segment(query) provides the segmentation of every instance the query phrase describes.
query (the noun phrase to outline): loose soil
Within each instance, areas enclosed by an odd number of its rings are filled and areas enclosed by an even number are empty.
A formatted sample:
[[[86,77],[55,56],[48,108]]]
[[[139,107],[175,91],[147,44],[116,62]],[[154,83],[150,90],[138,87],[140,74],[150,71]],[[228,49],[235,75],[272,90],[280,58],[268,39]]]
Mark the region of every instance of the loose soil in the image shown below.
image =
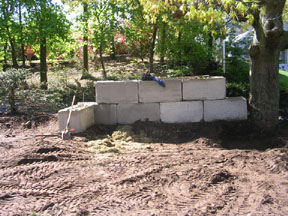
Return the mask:
[[[238,122],[230,123],[218,122],[211,124],[169,124],[138,122],[130,126],[121,125],[115,126],[94,126],[84,133],[73,136],[72,140],[64,141],[57,136],[34,136],[57,133],[57,120],[55,115],[49,114],[28,115],[0,116],[0,215],[78,215],[198,215],[287,215],[288,209],[288,129],[287,125],[282,125],[277,136],[270,136],[254,129],[248,122]]]

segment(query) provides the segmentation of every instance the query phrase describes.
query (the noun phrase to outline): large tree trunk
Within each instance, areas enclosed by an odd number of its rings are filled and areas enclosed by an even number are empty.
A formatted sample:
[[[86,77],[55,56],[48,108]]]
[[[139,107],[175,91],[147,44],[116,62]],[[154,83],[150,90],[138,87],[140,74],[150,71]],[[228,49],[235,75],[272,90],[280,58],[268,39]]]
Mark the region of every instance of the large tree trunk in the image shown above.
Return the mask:
[[[275,1],[267,0],[262,2],[260,14],[254,16],[254,21],[253,25],[255,32],[254,38],[249,50],[250,60],[250,101],[252,118],[257,125],[266,131],[273,131],[277,126],[279,115],[279,77],[278,79],[279,68],[280,43],[283,32],[283,27],[282,16],[279,16],[283,11],[285,0],[279,0]]]
[[[86,73],[90,72],[89,71],[88,60],[88,13],[87,15],[88,11],[88,7],[87,3],[83,3],[83,11],[85,19],[84,33],[83,42],[84,40],[83,53],[83,58],[84,68],[83,72]]]
[[[41,88],[43,89],[47,89],[48,87],[47,67],[47,62],[46,57],[47,53],[46,46],[46,38],[45,38],[40,41],[40,78]]]
[[[279,49],[269,50],[262,50],[255,55],[250,55],[250,74],[251,72],[250,81],[250,101],[252,116],[253,119],[257,125],[266,130],[274,130],[274,129],[278,122],[279,106],[279,80],[278,76],[279,70]]]
[[[154,24],[154,26],[153,31],[151,44],[150,48],[149,63],[149,73],[153,73],[154,69],[153,67],[154,59],[154,50],[156,41],[157,31],[158,27],[157,29],[157,24]]]

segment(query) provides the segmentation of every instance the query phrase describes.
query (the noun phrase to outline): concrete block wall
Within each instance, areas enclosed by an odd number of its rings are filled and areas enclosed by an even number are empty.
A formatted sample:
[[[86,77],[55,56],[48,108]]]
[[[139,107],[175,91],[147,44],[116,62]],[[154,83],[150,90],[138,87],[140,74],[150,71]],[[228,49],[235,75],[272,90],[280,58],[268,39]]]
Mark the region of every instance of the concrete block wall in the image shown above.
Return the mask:
[[[224,77],[212,77],[208,79],[184,79],[183,82],[183,100],[185,101],[198,100],[211,100],[224,99],[226,96],[226,81]]]
[[[180,123],[195,122],[199,122],[203,120],[203,102],[201,101],[190,101],[188,102],[176,102],[164,103],[160,103],[160,113],[161,121],[165,123]]]
[[[166,86],[164,87],[160,86],[157,82],[153,81],[139,81],[139,102],[142,103],[164,102],[177,102],[182,100],[182,84],[181,80],[175,79],[167,79],[164,81]]]
[[[234,97],[232,98],[228,98],[221,100],[210,100],[204,101],[204,121],[209,122],[220,120],[243,120],[247,119],[247,103],[245,98],[243,97]]]
[[[77,105],[73,107],[71,114],[70,121],[68,127],[69,129],[73,129],[72,133],[79,133],[84,131],[88,128],[95,124],[94,111],[94,104],[77,104]],[[58,112],[58,116],[59,130],[63,132],[66,128],[67,121],[71,107],[70,107],[63,109]]]
[[[139,103],[137,104],[118,104],[117,109],[117,123],[122,124],[132,124],[136,122],[137,121],[160,121],[160,112],[159,103]]]
[[[131,103],[138,103],[138,81],[100,81],[96,82],[96,102],[100,104],[118,104],[122,103],[126,104]]]
[[[246,99],[242,97],[226,98],[225,77],[210,77],[206,79],[168,79],[164,80],[166,87],[162,87],[156,81],[98,81],[96,84],[96,102],[88,103],[83,103],[86,107],[72,113],[70,127],[75,128],[77,132],[82,132],[87,128],[94,124],[114,125],[115,124],[131,124],[137,121],[161,121],[167,123],[181,123],[206,121],[207,122],[221,120],[243,120],[247,119],[247,103]],[[59,130],[65,129],[66,123],[68,116],[68,108],[58,112],[59,124]]]

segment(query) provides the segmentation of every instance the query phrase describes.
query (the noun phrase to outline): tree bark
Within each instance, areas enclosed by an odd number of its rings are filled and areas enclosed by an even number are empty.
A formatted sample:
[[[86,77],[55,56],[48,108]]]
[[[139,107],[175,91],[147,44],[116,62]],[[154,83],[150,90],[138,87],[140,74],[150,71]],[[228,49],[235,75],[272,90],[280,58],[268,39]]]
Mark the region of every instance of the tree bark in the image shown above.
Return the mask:
[[[179,31],[177,41],[178,48],[177,59],[176,65],[180,65],[181,63],[182,52],[181,52],[182,50],[181,45],[182,37],[182,33],[180,28]]]
[[[253,26],[255,31],[254,38],[249,50],[250,60],[250,101],[252,118],[257,125],[266,131],[274,131],[278,123],[279,113],[279,79],[278,75],[279,71],[280,39],[283,32],[283,27],[282,16],[279,16],[283,11],[285,0],[281,0],[273,1],[267,0],[262,2],[259,14],[254,15],[254,21]]]
[[[278,76],[279,58],[279,49],[271,50],[262,50],[254,55],[250,55],[250,101],[252,116],[253,119],[258,126],[266,130],[270,131],[274,130],[278,122],[279,112],[279,80]]]
[[[14,89],[10,89],[9,94],[9,102],[11,113],[15,113],[16,112],[15,99],[15,91]]]
[[[9,38],[9,40],[11,48],[12,59],[12,63],[14,68],[18,68],[20,66],[18,66],[16,53],[15,46],[15,39],[13,38]]]
[[[158,29],[157,24],[154,24],[153,31],[152,39],[150,48],[149,63],[149,73],[153,73],[154,69],[153,67],[154,59],[154,50],[156,41],[157,31]]]
[[[116,60],[116,55],[115,44],[114,37],[112,34],[111,40],[110,55],[110,59],[112,60]]]
[[[22,66],[25,67],[25,52],[23,38],[23,32],[22,17],[22,12],[21,5],[19,2],[19,22],[21,30],[20,36],[21,42],[21,52],[22,62]]]
[[[83,72],[87,73],[89,72],[88,59],[88,13],[87,15],[88,11],[88,7],[87,3],[83,3],[83,11],[85,19],[84,34],[83,39],[84,43],[83,50],[83,58],[84,68]]]
[[[4,58],[3,71],[7,71],[6,70],[8,66],[7,56],[6,55],[7,51],[8,43],[7,39],[6,39],[4,47]]]
[[[102,74],[104,79],[106,79],[107,75],[106,72],[103,58],[102,53],[103,49],[102,51],[103,48],[102,41],[101,41],[99,49],[100,60],[102,68]]]
[[[7,31],[8,39],[9,42],[11,47],[12,61],[13,66],[14,68],[18,68],[20,66],[18,66],[16,53],[15,46],[15,36],[14,38],[11,32],[8,24],[6,22],[6,26],[5,26]],[[11,17],[7,14],[9,14],[9,11],[14,11],[14,5],[12,5],[11,8],[6,7],[4,10],[5,12],[3,13],[4,17],[6,20],[10,20]]]
[[[166,34],[166,29],[167,25],[165,22],[162,26],[161,35],[161,47],[160,60],[160,64],[163,65],[164,63],[164,58],[165,54],[164,56],[165,50]]]
[[[46,42],[46,38],[45,38],[40,41],[40,79],[41,89],[47,89],[48,87],[47,66],[47,61],[46,59],[47,55]]]

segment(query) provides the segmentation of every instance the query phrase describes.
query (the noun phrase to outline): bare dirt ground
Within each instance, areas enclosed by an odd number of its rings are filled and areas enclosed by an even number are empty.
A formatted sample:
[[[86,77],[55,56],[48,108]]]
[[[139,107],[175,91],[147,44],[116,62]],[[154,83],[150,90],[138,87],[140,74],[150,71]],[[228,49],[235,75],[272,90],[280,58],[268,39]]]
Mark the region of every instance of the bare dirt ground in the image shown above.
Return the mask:
[[[54,115],[41,114],[33,116],[20,115],[16,116],[0,116],[0,215],[101,215],[238,215],[287,215],[288,209],[288,126],[283,125],[277,136],[259,136],[258,132],[252,130],[247,122],[202,124],[183,124],[137,123],[131,126],[94,126],[84,133],[73,137],[72,141],[64,141],[57,137],[34,137],[35,134],[47,134],[57,131],[57,120]]]

